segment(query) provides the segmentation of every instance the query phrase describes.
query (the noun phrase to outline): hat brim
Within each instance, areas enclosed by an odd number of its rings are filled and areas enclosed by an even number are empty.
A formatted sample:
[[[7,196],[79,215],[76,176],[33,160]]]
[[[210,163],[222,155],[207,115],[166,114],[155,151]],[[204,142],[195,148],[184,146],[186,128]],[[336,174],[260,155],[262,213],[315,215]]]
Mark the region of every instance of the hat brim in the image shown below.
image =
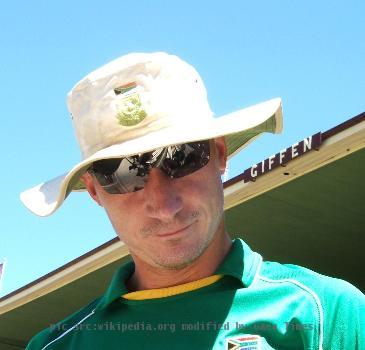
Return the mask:
[[[117,158],[150,151],[165,146],[225,136],[228,156],[231,157],[245,147],[252,141],[264,132],[279,133],[282,129],[282,115],[281,98],[276,98],[217,118],[213,118],[208,126],[205,119],[200,126],[198,115],[196,125],[189,125],[165,128],[119,144],[115,144],[99,151],[79,163],[65,174],[27,190],[20,194],[21,200],[27,208],[35,214],[41,216],[47,216],[53,213],[73,190],[84,190],[83,185],[80,178],[87,170],[93,162],[102,159]]]

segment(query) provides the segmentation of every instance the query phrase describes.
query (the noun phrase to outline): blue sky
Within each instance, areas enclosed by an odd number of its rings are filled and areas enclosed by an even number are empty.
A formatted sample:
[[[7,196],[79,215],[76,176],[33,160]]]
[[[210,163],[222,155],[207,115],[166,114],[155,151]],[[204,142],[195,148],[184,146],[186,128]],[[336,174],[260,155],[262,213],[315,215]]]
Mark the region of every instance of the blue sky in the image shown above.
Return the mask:
[[[92,70],[123,54],[135,51],[165,51],[179,55],[195,66],[201,74],[206,84],[212,108],[217,116],[278,96],[282,97],[284,110],[284,132],[280,135],[265,135],[247,148],[231,162],[229,173],[231,177],[283,148],[317,132],[326,130],[365,110],[365,56],[364,1],[290,0],[238,1],[181,1],[143,0],[136,2],[106,1],[15,1],[3,3],[0,14],[0,56],[1,146],[3,150],[1,181],[0,259],[7,257],[7,266],[4,277],[2,296],[47,273],[114,237],[114,232],[103,211],[89,200],[87,194],[73,193],[60,210],[51,217],[41,218],[32,215],[19,201],[19,192],[63,173],[79,161],[80,156],[65,103],[65,96],[75,83]]]

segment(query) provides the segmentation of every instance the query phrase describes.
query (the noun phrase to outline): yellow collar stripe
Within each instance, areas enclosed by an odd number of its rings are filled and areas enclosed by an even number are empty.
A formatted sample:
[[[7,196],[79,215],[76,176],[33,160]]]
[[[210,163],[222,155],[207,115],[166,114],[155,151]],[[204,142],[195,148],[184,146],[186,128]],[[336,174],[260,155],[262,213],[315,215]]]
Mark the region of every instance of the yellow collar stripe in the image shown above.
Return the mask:
[[[216,282],[221,279],[224,275],[213,275],[208,277],[187,283],[175,286],[165,288],[146,290],[139,291],[128,293],[121,296],[124,298],[130,300],[141,300],[162,298],[180,294],[198,289],[212,284]]]

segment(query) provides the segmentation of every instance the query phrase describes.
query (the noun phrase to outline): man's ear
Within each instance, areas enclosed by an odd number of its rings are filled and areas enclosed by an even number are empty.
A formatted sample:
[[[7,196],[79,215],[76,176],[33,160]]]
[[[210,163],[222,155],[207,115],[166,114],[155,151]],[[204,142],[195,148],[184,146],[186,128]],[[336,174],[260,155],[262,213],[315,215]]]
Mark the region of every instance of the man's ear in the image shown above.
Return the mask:
[[[100,206],[102,206],[100,199],[96,190],[95,184],[95,180],[90,173],[86,173],[82,175],[81,179],[83,182],[89,194],[94,201]]]
[[[220,137],[215,139],[214,140],[215,144],[216,156],[221,174],[222,176],[224,173],[226,168],[227,162],[227,149],[224,137]]]

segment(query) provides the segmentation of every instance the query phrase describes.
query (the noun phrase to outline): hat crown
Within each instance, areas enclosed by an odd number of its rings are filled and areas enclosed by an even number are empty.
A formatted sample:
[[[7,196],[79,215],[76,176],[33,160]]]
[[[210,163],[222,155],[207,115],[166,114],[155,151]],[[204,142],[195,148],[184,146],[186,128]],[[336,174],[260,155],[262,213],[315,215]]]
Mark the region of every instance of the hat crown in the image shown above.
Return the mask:
[[[103,149],[112,145],[130,140],[166,128],[177,128],[182,124],[194,124],[198,118],[211,118],[212,114],[207,99],[207,93],[201,78],[193,67],[176,56],[163,53],[134,53],[119,58],[92,72],[74,86],[68,95],[68,106],[71,113],[78,142],[84,159]]]

